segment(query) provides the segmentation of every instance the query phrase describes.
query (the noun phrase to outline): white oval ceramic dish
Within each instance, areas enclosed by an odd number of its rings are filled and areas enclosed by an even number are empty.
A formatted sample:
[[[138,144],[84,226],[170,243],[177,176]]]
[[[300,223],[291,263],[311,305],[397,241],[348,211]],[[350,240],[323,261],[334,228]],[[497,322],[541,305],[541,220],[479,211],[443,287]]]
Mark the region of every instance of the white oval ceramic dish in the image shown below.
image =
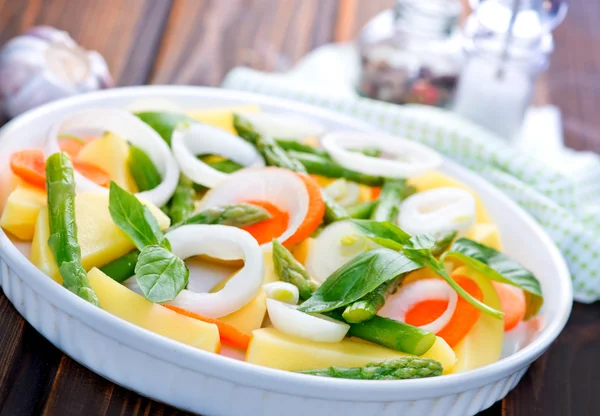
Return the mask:
[[[198,350],[154,334],[113,316],[73,295],[43,274],[21,253],[4,232],[0,231],[0,282],[3,290],[20,314],[47,339],[75,360],[106,378],[146,396],[189,411],[210,415],[309,415],[471,415],[483,410],[504,397],[519,381],[531,363],[541,355],[564,327],[570,312],[572,300],[571,280],[563,258],[551,240],[529,216],[500,192],[475,175],[446,160],[442,170],[475,188],[501,230],[506,252],[532,270],[540,279],[545,297],[545,305],[541,312],[544,323],[536,338],[521,350],[493,364],[473,371],[430,379],[375,382],[321,378],[290,373],[257,366]],[[369,126],[326,110],[292,102],[247,93],[196,87],[161,86],[115,89],[54,102],[24,114],[3,127],[0,133],[0,177],[5,177],[9,154],[16,149],[41,145],[51,124],[69,113],[86,108],[114,106],[125,107],[132,102],[155,99],[175,102],[183,108],[218,107],[255,103],[267,111],[295,113],[315,119],[332,128],[369,130]],[[0,182],[0,208],[6,196],[6,183]]]

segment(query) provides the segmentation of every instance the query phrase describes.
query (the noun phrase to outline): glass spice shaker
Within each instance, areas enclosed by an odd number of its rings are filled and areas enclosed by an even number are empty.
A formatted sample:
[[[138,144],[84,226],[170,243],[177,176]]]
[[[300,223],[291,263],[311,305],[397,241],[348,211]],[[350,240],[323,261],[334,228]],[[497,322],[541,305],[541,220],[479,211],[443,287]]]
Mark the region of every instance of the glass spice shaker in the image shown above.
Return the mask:
[[[508,140],[512,140],[518,138],[527,109],[531,101],[537,76],[547,68],[549,55],[553,49],[553,39],[540,20],[538,11],[531,8],[533,2],[514,0],[498,0],[487,2],[469,17],[465,26],[465,50],[467,57],[458,87],[453,110],[458,114],[473,121]]]
[[[367,97],[399,104],[416,103],[438,106],[447,106],[451,105],[461,67],[462,55],[460,36],[457,24],[462,8],[459,0],[397,0],[394,9],[382,13],[365,26],[359,36],[359,44],[362,70],[358,87],[359,93]]]

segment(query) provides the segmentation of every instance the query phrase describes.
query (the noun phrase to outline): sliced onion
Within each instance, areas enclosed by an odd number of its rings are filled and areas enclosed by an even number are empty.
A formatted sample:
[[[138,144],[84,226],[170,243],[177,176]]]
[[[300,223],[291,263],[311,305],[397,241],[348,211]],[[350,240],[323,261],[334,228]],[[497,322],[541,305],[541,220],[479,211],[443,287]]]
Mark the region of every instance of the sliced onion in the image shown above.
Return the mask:
[[[447,309],[436,319],[432,322],[418,327],[437,334],[449,323],[456,309],[458,299],[458,295],[445,281],[438,279],[425,279],[418,280],[401,287],[398,291],[387,299],[384,306],[379,310],[378,315],[404,322],[407,313],[417,304],[424,301],[433,300],[447,300],[448,304]]]
[[[341,322],[320,314],[309,314],[296,310],[297,306],[289,304],[272,299],[267,299],[267,308],[270,320],[274,327],[279,331],[286,334],[300,338],[316,342],[321,342],[334,343],[342,341],[350,328],[348,324]]]
[[[172,137],[172,147],[174,155],[183,173],[194,182],[210,188],[214,187],[226,179],[229,175],[213,168],[195,156],[201,154],[215,154],[226,157],[244,166],[264,167],[264,160],[254,147],[239,137],[212,126],[198,123],[187,126],[182,126],[174,131]]]
[[[153,189],[136,194],[142,199],[158,206],[164,205],[171,197],[177,185],[179,177],[179,169],[168,146],[160,136],[153,129],[136,117],[125,110],[109,108],[100,108],[81,111],[70,115],[53,126],[50,130],[45,152],[49,155],[60,151],[59,142],[59,135],[76,130],[86,130],[93,129],[101,131],[109,131],[145,151],[156,166],[162,178],[162,182]],[[106,188],[102,187],[75,171],[74,174],[78,192],[90,191],[101,192],[107,192]]]
[[[201,210],[223,205],[252,201],[265,201],[271,203],[280,210],[289,214],[288,228],[277,238],[279,242],[284,242],[296,232],[304,220],[308,212],[309,196],[305,185],[298,175],[288,170],[280,168],[269,167],[267,168],[252,168],[237,172],[228,176],[227,180],[209,191],[200,202],[199,209]],[[271,247],[271,242],[262,246],[266,248]]]
[[[273,282],[263,285],[263,288],[268,298],[283,302],[294,305],[297,305],[299,300],[299,292],[298,288],[294,285],[290,283],[286,282],[279,281],[277,282]]]
[[[216,318],[227,315],[240,309],[254,298],[260,291],[264,275],[264,261],[262,252],[255,239],[247,232],[235,227],[220,225],[184,225],[164,235],[170,242],[174,254],[184,259],[201,254],[205,254],[215,258],[228,259],[244,259],[244,265],[241,270],[227,281],[222,289],[214,293],[200,293],[185,289],[169,304],[203,315]]]
[[[458,188],[445,187],[417,193],[409,197],[402,203],[397,221],[400,228],[412,235],[455,230],[461,235],[465,235],[475,221],[476,211],[475,199],[469,192]]]
[[[443,161],[442,157],[431,148],[412,141],[381,133],[372,133],[350,132],[341,131],[327,134],[323,138],[321,143],[335,161],[344,167],[366,174],[391,178],[409,178],[418,176],[441,165]],[[371,157],[352,150],[366,147],[373,147],[379,149],[391,158]]]
[[[346,207],[356,204],[359,200],[360,196],[360,189],[358,184],[344,179],[337,179],[324,188],[324,192],[345,208]]]
[[[354,225],[349,221],[339,221],[327,226],[315,239],[307,256],[306,267],[309,274],[313,279],[319,283],[323,283],[330,275],[340,267],[358,255],[371,249],[379,247],[378,245],[360,233]]]
[[[263,135],[284,140],[288,140],[301,141],[310,137],[319,137],[326,131],[323,125],[303,116],[286,114],[264,113],[242,113],[243,118],[250,122],[255,130]]]

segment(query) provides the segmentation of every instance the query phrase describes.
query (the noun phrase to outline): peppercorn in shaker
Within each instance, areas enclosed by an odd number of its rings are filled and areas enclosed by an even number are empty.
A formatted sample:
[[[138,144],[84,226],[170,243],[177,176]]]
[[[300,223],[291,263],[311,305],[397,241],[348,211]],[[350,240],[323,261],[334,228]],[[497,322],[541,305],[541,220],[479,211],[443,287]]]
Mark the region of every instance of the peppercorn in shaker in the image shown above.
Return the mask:
[[[360,94],[367,97],[399,104],[418,103],[439,106],[447,106],[451,105],[461,66],[462,56],[459,30],[457,25],[461,10],[460,2],[453,0],[429,0],[425,2],[416,0],[397,0],[395,7],[379,15],[364,27],[359,37],[359,43],[362,70],[358,88]]]

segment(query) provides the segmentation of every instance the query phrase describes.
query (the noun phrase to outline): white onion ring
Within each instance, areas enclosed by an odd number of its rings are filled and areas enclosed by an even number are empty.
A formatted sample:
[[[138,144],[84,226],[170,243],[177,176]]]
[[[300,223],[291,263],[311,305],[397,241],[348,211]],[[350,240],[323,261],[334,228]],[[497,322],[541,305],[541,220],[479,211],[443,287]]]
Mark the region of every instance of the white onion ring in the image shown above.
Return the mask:
[[[94,129],[111,132],[145,151],[157,168],[162,178],[162,182],[153,189],[136,194],[138,197],[155,205],[162,206],[170,199],[177,185],[179,177],[179,169],[167,144],[152,128],[136,117],[125,110],[110,108],[98,108],[86,110],[71,114],[51,127],[46,145],[46,151],[49,155],[60,151],[59,140],[59,135],[73,130],[84,129]],[[78,192],[92,191],[97,192],[108,192],[107,188],[102,187],[75,171],[74,176]]]
[[[256,113],[242,113],[239,114],[249,122],[250,122],[255,130],[262,135],[284,140],[302,141],[310,137],[320,137],[326,130],[324,126],[309,118],[294,114]]]
[[[183,173],[195,183],[211,188],[216,186],[227,178],[229,174],[218,171],[197,158],[196,155],[203,154],[215,154],[226,157],[244,166],[264,167],[264,160],[254,147],[244,140],[221,129],[208,125],[198,123],[176,129],[172,134],[171,143],[174,155]]]
[[[397,221],[399,227],[411,235],[456,230],[460,236],[464,236],[475,221],[476,209],[475,199],[470,193],[462,189],[449,187],[443,187],[417,193],[406,199],[401,206]]]
[[[398,320],[404,322],[407,313],[417,304],[423,301],[430,300],[448,300],[448,307],[439,317],[429,324],[419,326],[419,328],[430,331],[435,334],[439,333],[448,323],[451,319],[456,309],[458,299],[458,295],[445,281],[438,279],[425,279],[423,280],[418,280],[401,287],[398,291],[387,299],[383,307],[379,310],[378,315]]]
[[[266,201],[272,204],[280,210],[289,214],[289,221],[287,229],[276,239],[283,243],[296,232],[304,220],[308,212],[309,200],[308,192],[304,183],[297,174],[286,169],[271,167],[266,168],[252,168],[237,172],[228,176],[227,180],[209,191],[200,202],[198,209],[202,210],[222,205],[253,201]],[[267,243],[262,246],[268,249],[272,243]]]
[[[323,138],[321,143],[335,161],[345,167],[366,174],[391,178],[409,178],[418,176],[441,165],[443,161],[442,157],[432,149],[419,143],[382,133],[368,133],[341,131],[327,134]],[[394,157],[393,159],[367,156],[359,152],[348,150],[365,147],[374,147]]]
[[[268,298],[287,303],[294,305],[297,305],[299,301],[299,292],[298,287],[290,283],[281,281],[277,281],[269,283],[263,285],[263,289],[265,293]],[[285,300],[281,298],[287,298]]]
[[[252,300],[260,291],[264,276],[264,261],[262,252],[255,239],[247,232],[235,227],[220,225],[184,225],[164,235],[171,242],[172,252],[183,259],[196,255],[205,254],[215,258],[229,259],[233,257],[244,260],[244,265],[238,273],[228,280],[222,289],[214,293],[199,293],[184,289],[170,304],[187,310],[196,313],[215,318],[222,317],[238,310]]]
[[[272,299],[267,299],[267,308],[270,320],[274,327],[279,331],[286,334],[315,342],[321,342],[334,343],[342,341],[350,328],[348,324],[341,322],[320,314],[309,314],[296,310],[297,306],[289,304]]]

